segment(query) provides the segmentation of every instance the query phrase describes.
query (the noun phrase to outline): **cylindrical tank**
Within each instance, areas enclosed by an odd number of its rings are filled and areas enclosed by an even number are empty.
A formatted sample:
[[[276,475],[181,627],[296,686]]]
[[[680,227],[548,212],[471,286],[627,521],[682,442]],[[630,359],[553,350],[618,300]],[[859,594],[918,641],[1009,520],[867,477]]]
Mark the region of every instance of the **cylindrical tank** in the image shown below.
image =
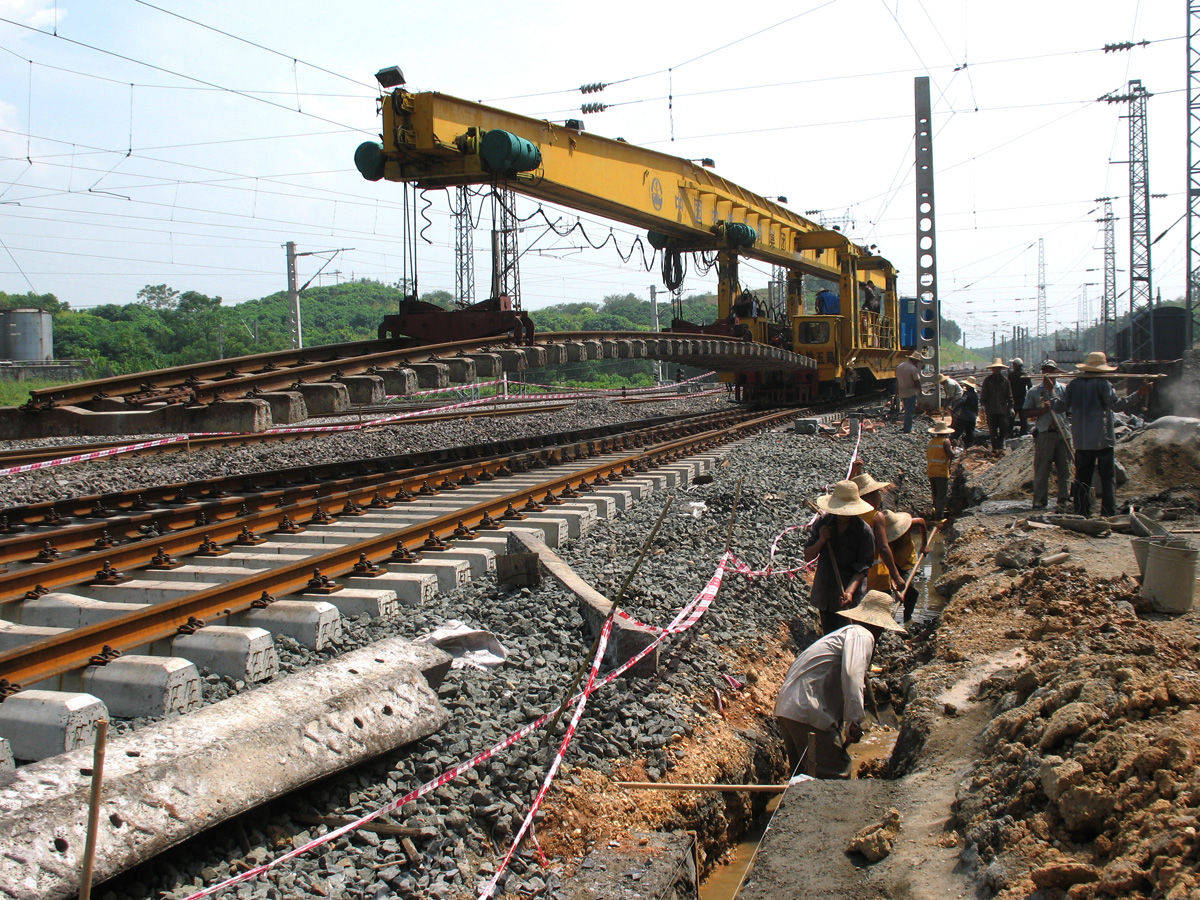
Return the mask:
[[[54,359],[53,348],[52,314],[40,309],[14,309],[0,312],[0,357],[15,361],[48,361]]]

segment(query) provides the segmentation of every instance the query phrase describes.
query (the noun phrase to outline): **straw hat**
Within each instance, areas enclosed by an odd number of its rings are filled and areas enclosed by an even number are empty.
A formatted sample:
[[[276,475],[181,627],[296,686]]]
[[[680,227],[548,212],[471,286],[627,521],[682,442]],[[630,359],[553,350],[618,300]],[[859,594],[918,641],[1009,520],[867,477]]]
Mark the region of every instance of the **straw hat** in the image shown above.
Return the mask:
[[[937,422],[934,427],[928,428],[927,433],[935,435],[948,435],[953,433],[955,429],[945,422]]]
[[[943,372],[944,373],[939,373],[938,378],[939,383],[942,384],[950,380],[950,376]]]
[[[839,615],[854,621],[876,626],[889,630],[905,633],[906,629],[894,620],[891,611],[892,598],[885,593],[875,590],[869,590],[864,596],[861,602],[851,609],[839,611]]]
[[[967,376],[961,380],[960,384],[963,386],[968,386],[972,388],[977,388],[978,384],[973,376]]]
[[[1117,367],[1108,365],[1106,355],[1103,351],[1092,351],[1088,355],[1083,363],[1076,364],[1077,369],[1083,372],[1101,373],[1116,371]]]
[[[924,358],[919,350],[915,349],[909,354],[908,359],[910,359],[919,362],[924,362]]]
[[[877,481],[872,475],[864,472],[852,478],[851,481],[857,486],[860,498],[875,491],[881,490],[894,487],[894,483]]]
[[[997,357],[998,358],[994,358],[993,362],[986,367],[992,369],[1005,369],[1009,367],[1003,362],[1001,358]]]
[[[855,516],[872,511],[874,508],[860,497],[858,487],[853,481],[839,481],[833,488],[830,494],[821,496],[816,499],[816,504],[821,510],[835,515],[848,516]]]
[[[912,517],[909,513],[885,510],[882,513],[885,528],[886,538],[889,543],[893,542],[909,530],[912,524]]]

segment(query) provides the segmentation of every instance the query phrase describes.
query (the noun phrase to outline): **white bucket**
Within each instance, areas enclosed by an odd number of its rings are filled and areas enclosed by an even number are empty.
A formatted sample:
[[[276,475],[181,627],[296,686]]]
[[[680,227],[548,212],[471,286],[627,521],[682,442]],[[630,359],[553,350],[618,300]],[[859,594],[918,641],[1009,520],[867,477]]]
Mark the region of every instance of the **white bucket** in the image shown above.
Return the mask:
[[[1149,600],[1156,611],[1168,613],[1182,613],[1191,609],[1195,598],[1197,561],[1200,552],[1188,542],[1180,539],[1170,539],[1149,542],[1141,596]]]

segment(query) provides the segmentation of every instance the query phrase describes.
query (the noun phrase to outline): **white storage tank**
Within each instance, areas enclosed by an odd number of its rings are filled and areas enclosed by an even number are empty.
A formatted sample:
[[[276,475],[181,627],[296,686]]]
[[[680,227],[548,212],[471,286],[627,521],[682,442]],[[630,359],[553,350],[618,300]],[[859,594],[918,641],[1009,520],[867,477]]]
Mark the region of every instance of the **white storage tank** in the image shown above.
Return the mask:
[[[41,309],[25,308],[0,311],[0,356],[8,360],[26,362],[45,362],[54,359],[53,342],[52,313]]]

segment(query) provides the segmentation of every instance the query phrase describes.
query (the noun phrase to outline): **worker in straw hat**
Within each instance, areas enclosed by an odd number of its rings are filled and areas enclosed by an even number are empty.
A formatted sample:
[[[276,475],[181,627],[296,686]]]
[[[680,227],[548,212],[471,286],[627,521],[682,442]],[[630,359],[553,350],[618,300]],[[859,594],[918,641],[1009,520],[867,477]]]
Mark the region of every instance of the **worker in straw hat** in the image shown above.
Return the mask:
[[[980,389],[980,402],[987,416],[991,440],[992,451],[1002,451],[1005,438],[1010,437],[1013,402],[1011,384],[1005,372],[1008,367],[998,356],[988,367],[990,373],[984,380]]]
[[[938,379],[944,401],[943,405],[947,410],[952,410],[955,404],[962,397],[963,389],[959,382],[943,372],[939,374]]]
[[[943,422],[938,422],[927,430],[930,436],[926,449],[927,475],[930,481],[934,510],[934,518],[940,521],[943,517],[948,492],[949,466],[956,453],[950,436],[955,434],[955,429]]]
[[[903,591],[902,597],[905,623],[912,618],[919,592],[910,581],[911,574],[921,553],[927,549],[928,539],[928,527],[925,519],[901,511],[883,510],[876,517],[881,521],[884,542],[896,572],[879,573],[874,566],[868,577],[868,589],[892,593],[898,596]]]
[[[1056,383],[1057,376],[1064,374],[1053,359],[1045,359],[1041,365],[1042,381],[1027,392],[1023,409],[1023,416],[1033,422],[1034,440],[1033,510],[1045,509],[1048,502],[1048,488],[1051,464],[1055,467],[1057,479],[1057,508],[1059,512],[1068,512],[1071,457],[1066,435],[1059,432],[1060,419],[1054,412],[1054,404],[1063,409],[1065,394],[1063,387]]]
[[[875,545],[876,555],[867,576],[867,588],[885,591],[898,590],[902,587],[903,579],[889,549],[882,517],[883,495],[885,491],[894,487],[894,483],[877,481],[870,473],[862,472],[853,476],[851,480],[858,486],[860,498],[872,506],[872,510],[859,516],[871,526]]]
[[[1075,455],[1075,480],[1071,488],[1076,513],[1087,516],[1091,514],[1093,473],[1098,471],[1100,483],[1101,513],[1105,517],[1115,515],[1115,441],[1113,411],[1125,409],[1138,394],[1119,400],[1110,382],[1102,377],[1118,368],[1109,364],[1103,351],[1090,352],[1084,362],[1076,364],[1080,375],[1066,387],[1063,400],[1054,410],[1068,410]]]
[[[817,778],[849,778],[851,761],[844,745],[861,739],[865,715],[864,693],[876,642],[884,631],[905,632],[892,616],[890,595],[870,590],[856,607],[840,611],[842,626],[810,644],[792,664],[778,695],[774,713],[782,729],[793,772],[800,768]]]
[[[952,431],[955,439],[965,448],[974,445],[976,424],[979,410],[979,397],[977,391],[977,384],[973,376],[967,376],[961,380],[962,395],[952,408]]]
[[[915,414],[917,399],[920,392],[920,366],[925,361],[918,350],[913,350],[908,357],[897,366],[895,374],[896,390],[896,395],[903,410],[903,420],[902,433],[911,433]]]
[[[837,612],[853,605],[865,590],[866,575],[875,557],[875,546],[871,527],[859,517],[874,510],[860,498],[857,486],[851,480],[836,483],[831,492],[818,498],[815,502],[821,513],[811,527],[804,551],[805,561],[818,560],[809,602],[820,612],[822,633],[827,634],[842,625]]]

